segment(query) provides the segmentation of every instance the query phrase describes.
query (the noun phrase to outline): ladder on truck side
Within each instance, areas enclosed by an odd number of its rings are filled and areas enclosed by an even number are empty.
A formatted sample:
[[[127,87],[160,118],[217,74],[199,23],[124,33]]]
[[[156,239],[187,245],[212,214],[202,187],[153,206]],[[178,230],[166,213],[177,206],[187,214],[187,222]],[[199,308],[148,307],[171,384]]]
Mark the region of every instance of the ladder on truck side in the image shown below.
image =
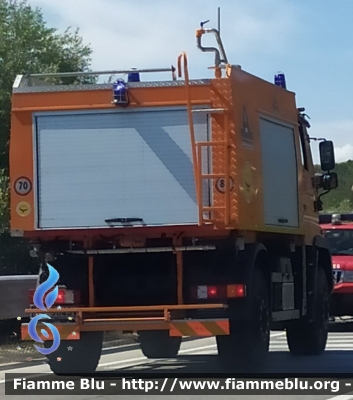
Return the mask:
[[[187,57],[184,51],[178,58],[178,74],[181,78],[181,60],[183,57],[184,65],[184,78],[186,93],[187,110],[188,114],[190,132],[194,172],[194,176],[196,189],[196,196],[198,205],[199,221],[199,226],[206,224],[212,224],[220,221],[213,218],[205,218],[206,212],[209,216],[212,212],[219,211],[224,212],[224,221],[225,227],[230,227],[230,221],[230,158],[229,151],[231,146],[229,138],[229,110],[227,107],[217,108],[207,108],[193,109],[191,100],[189,78],[187,61]],[[219,141],[207,140],[209,141],[196,142],[193,118],[193,113],[197,113],[218,114],[223,115],[224,128],[223,133],[223,140]],[[211,205],[206,207],[203,200],[203,182],[206,180],[215,180],[218,179],[224,179],[224,205],[220,206]],[[223,151],[223,160],[224,162],[223,171],[219,173],[203,173],[202,168],[202,148],[214,148],[219,146]],[[211,165],[213,164],[211,159]]]

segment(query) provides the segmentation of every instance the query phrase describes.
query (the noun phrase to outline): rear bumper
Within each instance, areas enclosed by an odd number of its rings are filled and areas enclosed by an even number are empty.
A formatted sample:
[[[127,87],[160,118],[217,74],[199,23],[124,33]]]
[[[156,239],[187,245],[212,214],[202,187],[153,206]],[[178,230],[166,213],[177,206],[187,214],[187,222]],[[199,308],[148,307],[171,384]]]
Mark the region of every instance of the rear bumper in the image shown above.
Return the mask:
[[[59,311],[56,309],[46,311],[46,314],[70,314],[70,319],[74,322],[66,322],[51,320],[46,321],[59,331],[61,340],[79,340],[82,332],[97,331],[118,331],[124,333],[129,333],[150,330],[168,330],[170,336],[177,337],[207,337],[223,335],[229,335],[230,331],[229,322],[229,318],[217,318],[197,319],[183,318],[182,314],[189,310],[207,310],[224,309],[229,306],[222,304],[214,304],[202,305],[198,304],[196,305],[151,306],[143,307],[110,307],[88,308],[63,308]],[[47,327],[38,321],[37,330],[37,334],[43,341],[52,340],[52,334]],[[32,340],[28,330],[28,324],[21,324],[21,340]],[[30,314],[41,314],[42,311],[35,309],[30,309],[25,311]],[[49,334],[44,336],[41,331],[44,329]]]
[[[78,325],[74,324],[57,324],[53,323],[54,329],[56,328],[59,332],[61,340],[80,340],[80,329]],[[39,323],[36,328],[38,336],[44,341],[48,341],[53,340],[52,330],[51,332],[44,324]],[[26,323],[21,325],[21,340],[25,341],[29,341],[33,340],[30,335],[28,331],[28,325],[30,325]],[[46,337],[40,332],[44,329],[47,333]],[[53,327],[50,328],[53,329]]]
[[[343,294],[352,294],[353,296],[353,281],[352,283],[348,282],[343,282],[345,283],[340,283],[336,285],[335,286],[333,292],[334,295]]]

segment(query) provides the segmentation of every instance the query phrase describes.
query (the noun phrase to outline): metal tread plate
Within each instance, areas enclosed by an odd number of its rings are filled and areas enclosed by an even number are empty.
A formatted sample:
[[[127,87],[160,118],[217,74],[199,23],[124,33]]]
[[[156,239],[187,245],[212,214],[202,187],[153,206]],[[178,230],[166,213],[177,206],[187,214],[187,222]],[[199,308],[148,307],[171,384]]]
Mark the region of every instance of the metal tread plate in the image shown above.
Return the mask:
[[[47,84],[43,81],[43,85],[33,86],[23,86],[19,85],[13,88],[12,93],[30,93],[53,92],[72,92],[83,91],[106,90],[112,90],[112,83],[110,84],[105,83],[99,84],[88,84],[66,85],[53,85]],[[160,87],[176,87],[185,86],[185,81],[182,80],[178,81],[163,81],[131,82],[127,83],[129,88],[146,88],[151,87],[155,88]],[[210,84],[211,80],[209,79],[200,79],[196,80],[190,80],[189,84],[195,86],[206,85]]]

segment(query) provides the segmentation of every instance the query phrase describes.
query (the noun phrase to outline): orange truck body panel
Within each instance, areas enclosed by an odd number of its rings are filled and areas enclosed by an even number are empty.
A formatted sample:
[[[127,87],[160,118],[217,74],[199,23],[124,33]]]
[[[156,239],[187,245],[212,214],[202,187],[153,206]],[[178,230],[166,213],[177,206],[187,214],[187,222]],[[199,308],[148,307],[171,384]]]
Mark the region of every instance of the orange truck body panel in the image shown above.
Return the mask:
[[[209,84],[191,86],[191,100],[193,105],[208,105],[212,108],[224,107],[228,116],[228,127],[224,127],[222,115],[212,114],[212,142],[222,142],[225,128],[229,131],[230,145],[229,172],[233,183],[230,193],[230,224],[226,227],[224,223],[224,210],[214,210],[214,224],[218,229],[218,235],[227,235],[226,228],[244,231],[283,233],[299,235],[312,231],[307,237],[309,241],[319,232],[319,226],[308,219],[316,220],[315,215],[303,215],[303,207],[305,184],[299,158],[297,167],[299,172],[299,228],[287,228],[265,226],[264,221],[261,155],[259,144],[259,116],[271,118],[298,128],[295,94],[269,83],[238,68],[232,66],[229,78],[211,79]],[[45,91],[38,93],[14,93],[12,100],[12,120],[10,156],[11,204],[11,231],[23,231],[24,236],[32,237],[53,238],[59,234],[63,238],[92,237],[102,234],[101,230],[50,229],[37,229],[37,207],[35,203],[34,190],[23,196],[14,191],[14,182],[21,177],[27,177],[35,185],[33,153],[33,113],[47,111],[92,110],[111,109],[115,107],[111,102],[112,90],[78,90],[70,89],[70,91],[55,92]],[[185,105],[185,90],[183,86],[175,87],[139,87],[130,89],[131,104],[129,108]],[[222,150],[215,149],[212,158],[212,166],[215,174],[220,173],[224,170],[224,154]],[[225,195],[213,186],[214,207],[225,207]],[[133,231],[148,237],[158,235],[159,227],[145,228],[136,227]],[[247,117],[251,143],[243,143],[244,120]],[[210,237],[217,234],[204,225],[201,231],[203,236]],[[300,151],[297,131],[295,137],[295,145],[298,155]],[[197,229],[200,233],[200,226],[187,226],[190,231]],[[173,231],[171,226],[162,229]],[[127,228],[119,228],[120,232]]]
[[[211,186],[212,204],[208,210],[199,204],[199,223],[186,225],[84,228],[39,228],[39,213],[36,195],[35,133],[36,129],[34,115],[38,113],[75,112],[95,112],[105,110],[113,110],[117,107],[112,102],[112,89],[95,86],[94,89],[71,86],[62,90],[54,86],[39,87],[29,92],[18,87],[12,97],[10,156],[11,233],[15,236],[23,236],[33,240],[46,241],[57,239],[84,242],[85,249],[94,249],[95,245],[108,231],[110,236],[119,235],[127,244],[135,242],[133,247],[137,248],[137,238],[160,238],[162,234],[173,239],[173,243],[178,246],[183,237],[200,239],[227,238],[231,233],[240,232],[245,243],[256,243],[258,234],[264,234],[274,238],[281,234],[287,244],[312,245],[314,237],[321,234],[318,219],[313,207],[314,189],[310,180],[314,174],[309,144],[305,143],[309,170],[304,169],[300,157],[296,156],[296,174],[291,184],[297,184],[297,202],[294,207],[298,213],[298,226],[265,223],[264,190],[261,146],[260,117],[294,130],[294,144],[290,144],[292,153],[301,154],[298,114],[294,93],[259,78],[236,66],[226,65],[225,77],[193,82],[191,86],[185,83],[169,85],[132,85],[129,89],[130,104],[129,109],[152,109],[158,107],[174,107],[191,105],[195,108],[206,107],[211,110],[208,115],[211,128],[212,153],[211,166],[213,178]],[[151,320],[140,316],[135,319],[120,318],[128,312],[128,306],[119,310],[109,307],[97,311],[99,317],[83,318],[84,312],[89,312],[89,308],[79,309],[75,323],[55,324],[61,331],[63,340],[71,339],[73,330],[79,332],[93,330],[115,330],[130,331],[154,329],[168,329],[171,336],[203,336],[230,335],[229,319],[211,318],[207,321],[170,319],[166,310],[174,307],[165,305],[164,314]],[[182,305],[182,259],[177,257],[178,303],[175,307],[187,309],[188,305]],[[89,255],[89,305],[94,306],[93,258]],[[24,194],[15,189],[15,184],[23,176],[31,182],[31,188]],[[219,189],[217,178],[223,174],[230,177],[229,191]],[[207,224],[202,220],[204,210],[209,211],[211,223]],[[196,175],[200,180],[205,179],[199,167],[194,165]],[[193,309],[212,308],[211,304],[196,304]],[[22,338],[28,339],[27,325],[23,325]],[[142,315],[145,307],[136,307],[135,311]],[[102,316],[105,312],[113,312],[109,320]],[[190,132],[192,138],[192,123],[189,118]],[[196,188],[200,188],[200,181],[196,180]],[[27,313],[38,313],[28,309]],[[65,310],[55,311],[65,314]],[[290,172],[294,172],[294,163]]]
[[[25,235],[31,236],[34,232],[35,236],[40,236],[44,233],[37,230],[36,209],[33,190],[25,196],[18,195],[14,189],[13,183],[20,177],[27,176],[34,183],[34,167],[33,156],[34,152],[33,133],[33,113],[46,111],[88,110],[115,109],[111,102],[112,94],[111,90],[83,90],[66,92],[14,93],[12,100],[12,118],[10,157],[11,205],[11,230],[23,231]],[[185,96],[183,87],[171,88],[141,88],[131,89],[132,102],[130,107],[148,107],[185,104]],[[196,104],[205,104],[209,98],[209,87],[205,86],[194,87],[193,94]],[[28,204],[28,211],[23,212],[19,210],[23,201]],[[67,233],[61,230],[61,235],[71,238],[71,232]],[[84,232],[81,236],[86,236],[88,232]]]
[[[59,332],[61,340],[80,340],[80,330],[78,325],[70,324],[59,324],[55,323],[54,325]],[[47,327],[40,323],[36,327],[37,335],[44,341],[53,341],[53,336],[50,330],[47,329]],[[32,339],[28,331],[28,324],[21,324],[21,340],[26,341],[31,341]],[[42,330],[46,331],[46,335],[43,335]]]

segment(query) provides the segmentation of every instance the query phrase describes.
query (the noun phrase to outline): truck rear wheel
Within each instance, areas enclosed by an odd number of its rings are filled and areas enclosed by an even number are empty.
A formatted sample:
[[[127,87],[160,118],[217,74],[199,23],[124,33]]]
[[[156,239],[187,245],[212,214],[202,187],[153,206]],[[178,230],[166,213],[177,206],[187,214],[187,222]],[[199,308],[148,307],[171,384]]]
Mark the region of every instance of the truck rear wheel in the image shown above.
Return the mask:
[[[217,336],[216,338],[220,362],[225,369],[239,372],[252,372],[263,368],[266,362],[269,348],[270,332],[270,320],[269,299],[267,285],[264,275],[259,268],[255,268],[252,286],[252,292],[249,318],[244,321],[230,320],[230,336]]]
[[[95,372],[99,362],[102,350],[103,336],[103,332],[82,332],[80,335],[80,340],[63,340],[56,351],[46,356],[47,357],[50,368],[55,374],[72,374],[91,373]],[[46,348],[52,347],[52,341],[45,341],[44,344]]]
[[[140,331],[139,334],[140,347],[145,357],[150,358],[173,358],[177,356],[181,345],[181,337],[170,337],[169,332],[164,330],[158,331]]]
[[[296,321],[286,329],[287,341],[289,349],[292,355],[300,356],[318,355],[325,351],[328,336],[329,320],[329,295],[327,279],[323,268],[319,267],[318,274],[317,291],[314,302],[314,309],[315,315],[313,321],[306,319]]]

